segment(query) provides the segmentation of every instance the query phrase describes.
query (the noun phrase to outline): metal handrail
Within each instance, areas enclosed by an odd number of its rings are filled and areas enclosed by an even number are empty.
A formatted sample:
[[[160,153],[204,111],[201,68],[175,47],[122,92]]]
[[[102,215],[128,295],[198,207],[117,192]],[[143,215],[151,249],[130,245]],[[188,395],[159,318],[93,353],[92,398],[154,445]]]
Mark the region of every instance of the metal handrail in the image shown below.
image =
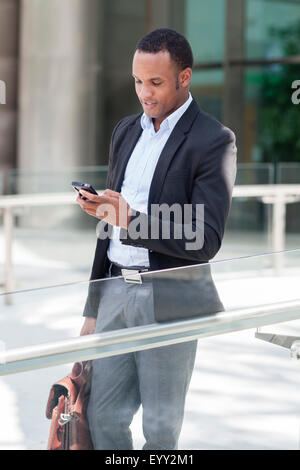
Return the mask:
[[[137,327],[72,338],[66,340],[14,349],[2,352],[0,359],[0,375],[5,375],[54,366],[62,364],[111,356],[189,341],[196,339],[247,329],[256,328],[266,325],[300,319],[300,299],[282,302],[206,315],[195,319],[162,323],[158,323]]]

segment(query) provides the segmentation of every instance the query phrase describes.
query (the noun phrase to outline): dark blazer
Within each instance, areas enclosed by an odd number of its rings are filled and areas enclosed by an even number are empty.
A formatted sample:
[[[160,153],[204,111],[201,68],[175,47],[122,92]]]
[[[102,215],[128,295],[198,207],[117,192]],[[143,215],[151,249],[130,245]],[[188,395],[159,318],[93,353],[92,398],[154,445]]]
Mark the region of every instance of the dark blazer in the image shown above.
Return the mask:
[[[204,240],[203,247],[197,250],[186,250],[186,242],[192,241],[184,239],[165,239],[161,236],[164,220],[159,221],[159,239],[152,239],[148,236],[133,239],[126,230],[121,229],[120,240],[126,245],[143,247],[149,250],[150,269],[155,270],[206,263],[214,257],[220,248],[230,207],[233,187],[236,174],[236,152],[235,137],[232,131],[208,114],[200,110],[194,99],[174,128],[158,160],[151,184],[148,202],[148,215],[137,212],[132,218],[132,222],[137,218],[148,226],[148,234],[151,234],[151,225],[154,221],[151,215],[151,205],[167,203],[169,205],[176,203],[181,205],[192,204],[193,210],[191,223],[195,229],[197,223],[195,205],[204,203]],[[111,141],[107,184],[108,188],[120,192],[127,164],[133,150],[142,132],[140,121],[141,114],[127,117],[120,121],[113,132]],[[91,280],[104,278],[108,265],[107,251],[110,240],[99,233],[91,276]],[[101,293],[96,293],[96,283],[92,283],[84,312],[85,316],[96,316]],[[97,228],[103,233],[110,230],[111,226],[101,221]],[[177,314],[171,315],[171,318],[179,318],[177,309]],[[204,266],[200,271],[204,274]],[[168,290],[170,294],[170,284]]]

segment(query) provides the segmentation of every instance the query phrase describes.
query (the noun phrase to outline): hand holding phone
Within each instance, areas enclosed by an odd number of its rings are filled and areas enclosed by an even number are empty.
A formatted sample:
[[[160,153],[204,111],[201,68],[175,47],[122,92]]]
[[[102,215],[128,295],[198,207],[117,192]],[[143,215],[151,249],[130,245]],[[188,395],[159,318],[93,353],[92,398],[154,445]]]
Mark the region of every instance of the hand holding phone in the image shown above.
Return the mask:
[[[107,189],[100,196],[90,184],[78,182],[72,182],[72,186],[79,194],[81,199],[86,201],[93,202],[93,204],[88,204],[78,201],[83,210],[92,216],[105,221],[109,224],[127,229],[132,215],[130,206],[129,205],[121,194],[115,191]],[[80,193],[81,190],[87,191],[95,196],[99,196],[91,201]]]
[[[90,194],[98,195],[97,191],[91,185],[87,183],[77,182],[72,182],[71,184],[75,191],[77,191],[82,199],[84,200],[88,200],[87,198],[82,195],[81,196],[80,190],[82,189],[86,191],[92,193]]]

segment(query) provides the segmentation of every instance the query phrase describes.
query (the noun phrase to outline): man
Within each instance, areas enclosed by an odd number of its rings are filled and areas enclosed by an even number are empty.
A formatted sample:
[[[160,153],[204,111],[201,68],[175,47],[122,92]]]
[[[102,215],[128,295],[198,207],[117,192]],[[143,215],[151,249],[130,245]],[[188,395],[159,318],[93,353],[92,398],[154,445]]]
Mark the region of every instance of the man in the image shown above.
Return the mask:
[[[92,280],[124,274],[123,268],[132,269],[134,273],[206,263],[215,256],[220,247],[229,210],[236,169],[236,150],[234,134],[211,116],[201,111],[189,92],[193,62],[192,50],[187,40],[174,30],[160,29],[147,34],[138,44],[133,58],[132,71],[137,95],[143,108],[143,113],[122,119],[114,130],[111,141],[107,188],[102,196],[94,196],[82,191],[87,200],[77,199],[83,210],[100,220],[100,229],[91,276]],[[88,418],[95,449],[132,449],[132,441],[129,426],[141,403],[143,408],[143,430],[146,441],[144,449],[176,449],[182,424],[185,399],[195,360],[197,341],[182,343],[94,361],[91,393],[88,411]],[[144,276],[140,284],[126,283],[126,277],[98,283],[91,283],[84,313],[86,317],[81,335],[197,315],[202,311],[216,312],[223,309],[208,273],[204,274],[202,269],[200,277],[192,280],[180,278],[174,279],[164,270],[161,279]],[[154,211],[158,205],[174,203],[191,208],[190,219],[165,217]],[[202,242],[191,246],[186,243],[191,240],[183,228],[193,228],[194,237],[202,231]],[[138,238],[132,227],[136,227],[137,220],[141,229]],[[171,232],[167,238],[162,235],[166,226]],[[197,208],[204,205],[204,220]],[[178,227],[182,229],[182,236],[174,236]],[[201,296],[200,282],[207,297]],[[153,227],[157,227],[156,236],[151,236]],[[107,229],[110,237],[102,236]]]

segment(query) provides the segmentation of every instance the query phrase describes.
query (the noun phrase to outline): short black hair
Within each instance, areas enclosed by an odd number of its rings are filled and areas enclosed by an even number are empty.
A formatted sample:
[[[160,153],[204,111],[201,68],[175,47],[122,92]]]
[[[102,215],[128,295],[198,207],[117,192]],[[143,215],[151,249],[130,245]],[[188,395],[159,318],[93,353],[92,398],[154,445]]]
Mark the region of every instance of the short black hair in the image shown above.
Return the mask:
[[[151,53],[157,53],[163,51],[168,51],[172,59],[178,66],[182,70],[188,67],[193,68],[193,55],[191,47],[187,39],[181,34],[171,29],[165,28],[160,28],[152,31],[143,37],[138,43],[136,47],[136,51]]]

